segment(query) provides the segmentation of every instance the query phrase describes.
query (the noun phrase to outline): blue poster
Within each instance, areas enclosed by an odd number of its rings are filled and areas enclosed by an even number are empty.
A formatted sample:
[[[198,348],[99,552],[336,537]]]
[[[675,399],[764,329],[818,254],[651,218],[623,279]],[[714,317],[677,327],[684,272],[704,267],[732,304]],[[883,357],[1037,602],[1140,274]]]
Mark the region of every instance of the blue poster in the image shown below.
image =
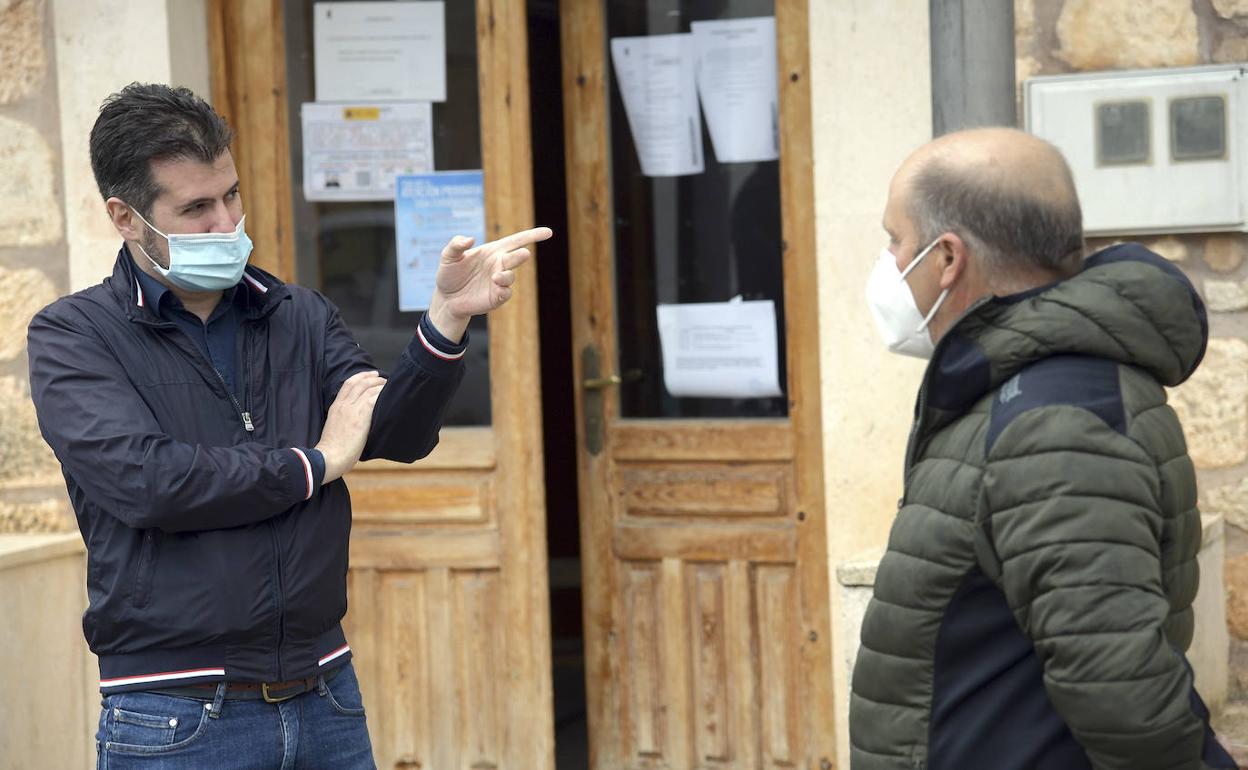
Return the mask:
[[[443,248],[455,235],[472,236],[478,245],[485,242],[484,192],[482,170],[440,172],[400,176],[396,177],[395,221],[399,300],[400,311],[426,310],[435,287],[435,279]]]

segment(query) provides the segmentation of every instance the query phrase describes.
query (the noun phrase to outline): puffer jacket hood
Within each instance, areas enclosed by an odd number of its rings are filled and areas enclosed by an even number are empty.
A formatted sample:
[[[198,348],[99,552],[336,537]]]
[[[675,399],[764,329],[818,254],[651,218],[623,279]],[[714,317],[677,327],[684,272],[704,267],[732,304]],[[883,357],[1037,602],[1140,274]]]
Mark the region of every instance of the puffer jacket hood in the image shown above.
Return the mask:
[[[918,413],[925,431],[937,430],[1031,363],[1057,355],[1087,355],[1141,368],[1161,385],[1176,387],[1192,375],[1203,358],[1209,333],[1205,305],[1189,279],[1174,265],[1137,243],[1122,243],[1088,257],[1082,270],[1072,278],[1015,295],[987,298],[972,306],[939,342],[925,377]]]

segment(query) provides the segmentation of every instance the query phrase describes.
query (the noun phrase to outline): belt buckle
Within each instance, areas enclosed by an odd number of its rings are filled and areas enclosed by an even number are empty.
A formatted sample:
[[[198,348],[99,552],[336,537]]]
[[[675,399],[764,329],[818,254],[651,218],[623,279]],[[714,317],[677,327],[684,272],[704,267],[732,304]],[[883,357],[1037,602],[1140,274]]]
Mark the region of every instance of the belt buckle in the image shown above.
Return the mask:
[[[290,694],[278,697],[274,697],[269,694],[269,683],[261,683],[261,690],[263,699],[265,702],[273,704],[282,702],[295,697],[302,693],[297,691]]]

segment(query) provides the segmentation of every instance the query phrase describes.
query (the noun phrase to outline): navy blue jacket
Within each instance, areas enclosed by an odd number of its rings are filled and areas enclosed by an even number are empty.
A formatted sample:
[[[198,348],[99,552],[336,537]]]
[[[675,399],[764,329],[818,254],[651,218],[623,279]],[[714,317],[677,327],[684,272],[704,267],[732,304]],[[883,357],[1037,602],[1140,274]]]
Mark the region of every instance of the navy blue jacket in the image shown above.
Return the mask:
[[[88,553],[88,608],[82,622],[89,646],[99,657],[102,691],[113,692],[222,680],[281,681],[312,676],[351,658],[340,623],[345,611],[351,507],[343,480],[324,485],[307,449],[318,442],[329,407],[348,376],[375,368],[327,298],[249,266],[237,291],[247,292],[236,347],[241,399],[230,393],[199,347],[178,326],[157,316],[145,299],[131,259],[123,247],[111,277],[99,285],[56,301],[33,318],[28,335],[31,385],[42,434],[59,459]],[[423,322],[378,399],[364,457],[412,462],[433,450],[445,409],[463,374],[463,345],[451,346]]]

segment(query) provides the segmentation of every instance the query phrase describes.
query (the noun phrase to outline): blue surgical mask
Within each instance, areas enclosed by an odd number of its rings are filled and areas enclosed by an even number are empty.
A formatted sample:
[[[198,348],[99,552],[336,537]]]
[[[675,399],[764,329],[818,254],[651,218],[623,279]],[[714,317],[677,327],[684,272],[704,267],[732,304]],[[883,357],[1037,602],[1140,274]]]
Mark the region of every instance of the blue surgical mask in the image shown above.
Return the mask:
[[[140,242],[139,248],[160,274],[177,286],[188,291],[220,291],[234,286],[241,279],[253,246],[244,229],[245,216],[240,219],[233,233],[166,234],[158,230],[135,210],[136,215],[153,231],[168,240],[169,268],[162,267],[149,255]]]

